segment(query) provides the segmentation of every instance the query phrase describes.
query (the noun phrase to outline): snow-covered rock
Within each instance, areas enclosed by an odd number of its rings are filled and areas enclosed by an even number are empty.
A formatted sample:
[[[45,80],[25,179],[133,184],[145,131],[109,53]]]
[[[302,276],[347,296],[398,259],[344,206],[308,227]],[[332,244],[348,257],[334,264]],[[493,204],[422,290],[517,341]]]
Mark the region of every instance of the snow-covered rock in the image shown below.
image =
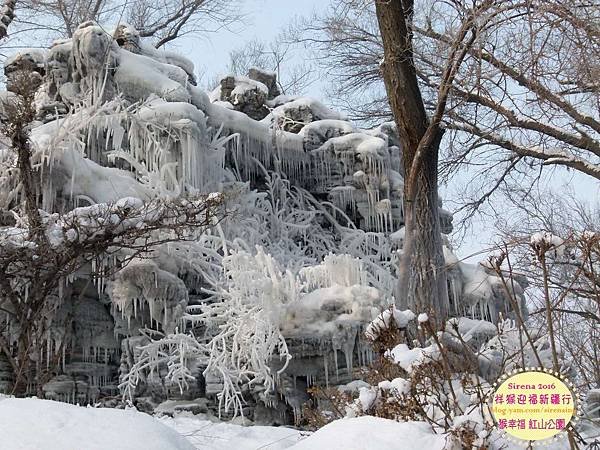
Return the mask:
[[[232,105],[235,110],[240,111],[252,118],[256,120],[262,120],[268,113],[268,109],[264,106],[269,94],[269,88],[264,84],[249,77],[241,76],[227,76],[220,81],[220,85],[210,94],[211,101],[227,102]]]

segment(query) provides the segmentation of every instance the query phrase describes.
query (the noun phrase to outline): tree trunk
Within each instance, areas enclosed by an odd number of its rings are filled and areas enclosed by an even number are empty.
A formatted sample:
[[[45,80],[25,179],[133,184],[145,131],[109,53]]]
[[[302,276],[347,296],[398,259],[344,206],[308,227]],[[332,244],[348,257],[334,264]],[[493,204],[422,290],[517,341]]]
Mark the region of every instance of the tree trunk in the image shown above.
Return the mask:
[[[29,327],[22,325],[22,327],[19,331],[19,338],[17,344],[17,355],[16,357],[18,368],[15,374],[15,378],[12,393],[12,395],[19,397],[25,396],[27,394],[30,383],[30,344]],[[26,330],[21,329],[25,326]]]
[[[17,153],[18,159],[18,166],[20,173],[20,180],[22,184],[25,203],[25,209],[29,224],[29,230],[30,238],[35,239],[39,246],[46,243],[46,237],[43,230],[42,221],[38,208],[33,170],[31,164],[31,154],[28,135],[22,127],[19,127],[12,140],[13,147]]]
[[[427,156],[423,161],[422,168],[416,181],[416,194],[412,202],[405,202],[405,244],[400,262],[400,277],[396,295],[402,308],[409,308],[421,312],[433,312],[437,321],[442,321],[448,317],[448,296],[445,263],[442,246],[438,207],[437,171],[438,167],[438,151],[427,152]]]
[[[440,230],[438,206],[438,159],[439,147],[443,133],[439,128],[434,131],[434,137],[424,150],[422,160],[416,161],[417,150],[428,130],[429,122],[418,83],[413,57],[411,24],[413,13],[413,0],[376,0],[376,11],[384,49],[383,74],[388,98],[397,126],[402,148],[405,177],[404,199],[405,225],[404,247],[399,269],[399,280],[395,295],[397,304],[401,307],[434,314],[438,323],[446,319],[448,314],[448,293]],[[414,164],[419,164],[418,171],[414,180],[408,176]]]

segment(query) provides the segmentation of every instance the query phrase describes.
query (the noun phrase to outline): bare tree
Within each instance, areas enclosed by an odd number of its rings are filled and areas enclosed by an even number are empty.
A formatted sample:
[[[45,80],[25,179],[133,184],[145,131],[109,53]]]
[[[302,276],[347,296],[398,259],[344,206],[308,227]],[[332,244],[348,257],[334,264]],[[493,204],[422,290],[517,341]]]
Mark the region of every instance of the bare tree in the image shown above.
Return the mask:
[[[286,40],[300,42],[311,51],[311,55],[324,76],[329,81],[331,102],[348,111],[351,119],[368,124],[375,124],[393,119],[388,103],[379,63],[383,56],[383,48],[375,12],[374,3],[370,0],[333,0],[330,7],[324,15],[315,13],[308,17],[298,18],[293,21],[286,34]]]
[[[451,88],[472,45],[488,25],[489,11],[498,4],[493,0],[484,1],[471,7],[459,2],[455,2],[457,16],[461,19],[452,36],[452,44],[445,56],[433,112],[429,118],[419,84],[413,49],[413,23],[414,15],[413,2],[409,0],[399,1],[376,1],[376,11],[384,48],[384,58],[381,65],[389,101],[396,123],[402,147],[403,166],[405,171],[404,204],[405,239],[399,271],[399,282],[396,296],[402,306],[410,305],[419,310],[432,310],[441,322],[448,315],[448,298],[438,210],[438,159],[443,132],[442,121],[445,115]]]
[[[468,217],[493,196],[498,187],[514,182],[530,185],[543,175],[542,168],[551,167],[573,169],[596,180],[600,179],[600,117],[598,85],[590,81],[590,74],[597,72],[597,64],[600,48],[593,30],[597,30],[598,10],[590,2],[573,0],[565,2],[507,2],[496,12],[497,24],[492,33],[470,50],[464,69],[453,86],[451,108],[444,121],[444,127],[450,131],[448,151],[443,169],[449,174],[462,167],[468,167],[475,185],[483,182],[486,188],[471,192],[466,203]],[[447,45],[447,39],[429,25],[419,29],[423,38],[434,45]],[[428,63],[423,68],[423,82],[432,88],[437,84],[430,75],[437,65]],[[431,58],[420,58],[431,63]]]
[[[237,75],[246,75],[251,67],[256,67],[265,70],[271,71],[277,75],[277,83],[281,92],[288,95],[301,94],[314,82],[314,71],[310,64],[305,62],[292,62],[291,58],[295,50],[294,44],[286,42],[282,36],[269,43],[255,39],[248,42],[242,47],[230,52],[230,61],[227,72]]]
[[[145,202],[128,199],[111,204],[98,204],[59,214],[39,210],[37,193],[39,189],[40,172],[32,167],[28,132],[35,115],[34,98],[37,86],[24,71],[15,86],[15,96],[3,105],[5,117],[3,132],[10,140],[11,148],[16,154],[18,176],[22,189],[22,205],[15,205],[12,216],[17,218],[11,226],[0,227],[0,311],[10,317],[10,326],[0,331],[0,349],[5,355],[15,374],[13,394],[23,394],[34,390],[40,396],[41,388],[56,368],[58,358],[41,373],[39,365],[50,325],[60,330],[62,324],[52,323],[62,302],[60,288],[66,284],[66,280],[81,268],[110,256],[116,256],[119,262],[112,270],[119,270],[135,257],[149,255],[159,245],[169,242],[190,239],[219,221],[221,198],[218,196],[197,196],[190,198],[157,199]],[[109,277],[111,269],[99,264],[94,277]]]
[[[147,0],[139,0],[123,3],[106,0],[26,0],[19,6],[15,34],[19,34],[19,41],[27,44],[32,35],[43,33],[56,38],[72,37],[73,33],[82,22],[93,21],[103,25],[113,25],[125,21],[136,27],[142,37],[152,37],[155,46],[159,48],[185,35],[206,33],[230,26],[241,18],[236,0],[169,0],[162,2],[154,2]]]
[[[490,24],[468,50],[462,68],[454,79],[449,94],[449,107],[442,121],[442,128],[451,131],[445,134],[441,166],[443,176],[449,176],[468,167],[469,184],[476,187],[468,198],[468,207],[473,211],[490,199],[496,190],[515,173],[521,184],[526,175],[536,174],[530,169],[551,166],[573,169],[596,179],[600,178],[600,104],[598,78],[600,49],[598,36],[599,8],[589,0],[511,1],[496,4],[489,18]],[[302,21],[294,27],[305,43],[320,50],[319,62],[332,80],[335,95],[341,96],[341,103],[348,106],[354,117],[371,123],[392,117],[382,94],[382,77],[378,66],[383,54],[381,35],[377,29],[373,3],[365,0],[337,0],[324,18],[315,16]],[[454,43],[455,33],[462,22],[466,5],[478,6],[482,1],[471,2],[423,0],[414,2],[411,29],[413,33],[415,68],[427,111],[432,114],[436,106],[436,94],[441,84],[447,56]],[[486,186],[482,193],[481,184]]]

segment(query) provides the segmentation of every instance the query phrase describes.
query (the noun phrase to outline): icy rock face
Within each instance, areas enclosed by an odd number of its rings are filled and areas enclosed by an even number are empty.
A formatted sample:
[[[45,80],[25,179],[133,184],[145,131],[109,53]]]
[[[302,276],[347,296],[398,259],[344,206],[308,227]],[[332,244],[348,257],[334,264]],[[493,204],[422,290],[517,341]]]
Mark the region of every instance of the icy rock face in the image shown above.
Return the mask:
[[[76,104],[79,96],[79,87],[72,79],[73,73],[71,57],[72,51],[72,41],[61,41],[55,43],[49,50],[46,60],[46,68],[47,72],[45,93],[43,90],[43,93],[46,97],[38,112],[40,119],[44,121],[52,120],[52,116],[56,114],[57,110],[61,114],[67,113],[68,108]]]
[[[118,343],[114,335],[114,322],[107,306],[99,302],[97,298],[85,296],[92,294],[93,290],[86,292],[80,292],[81,284],[77,282],[74,289],[66,288],[70,292],[64,295],[67,299],[60,307],[49,328],[46,338],[45,348],[40,349],[41,360],[37,362],[48,369],[56,359],[61,372],[53,377],[42,386],[45,398],[74,403],[87,403],[94,402],[100,398],[117,395],[118,389],[114,382],[117,371],[118,353]],[[70,324],[65,327],[65,322]]]
[[[130,320],[136,320],[138,329],[157,322],[166,333],[173,332],[182,316],[188,303],[188,291],[183,281],[176,276],[158,267],[153,261],[134,261],[118,272],[112,286],[111,298],[116,309],[129,323],[124,330],[131,329]]]
[[[87,383],[73,378],[67,375],[60,375],[55,377],[43,386],[44,395],[46,399],[76,404],[92,402],[98,398],[99,391],[97,387],[91,386]]]
[[[281,331],[287,342],[291,353],[295,356],[289,361],[283,376],[283,391],[287,402],[291,405],[297,420],[302,404],[308,400],[304,390],[314,384],[328,385],[351,381],[353,377],[353,369],[355,365],[360,366],[370,363],[374,357],[365,336],[365,325],[377,317],[380,311],[388,307],[389,302],[380,291],[372,287],[365,286],[364,274],[358,261],[343,255],[329,255],[321,265],[303,269],[299,275],[304,278],[309,292],[285,307],[281,324]],[[310,286],[322,286],[313,291]]]
[[[34,165],[41,167],[40,204],[47,212],[66,212],[98,203],[137,204],[156,197],[169,198],[185,193],[223,192],[227,208],[235,213],[220,225],[190,241],[165,245],[121,268],[122,261],[131,259],[126,252],[94,261],[89,269],[66,281],[58,299],[57,324],[47,339],[47,358],[60,358],[60,372],[43,387],[48,398],[85,402],[116,394],[119,373],[122,381],[141,357],[140,346],[149,344],[150,337],[190,331],[209,338],[222,319],[222,327],[238,327],[247,335],[269,336],[277,329],[293,357],[277,380],[276,392],[253,392],[254,397],[279,414],[284,407],[275,400],[280,393],[297,416],[309,385],[351,382],[355,366],[369,363],[373,356],[364,334],[366,326],[388,307],[395,278],[396,259],[403,246],[403,182],[400,143],[394,123],[364,131],[315,99],[280,95],[275,75],[252,68],[247,77],[226,77],[210,95],[195,86],[193,63],[178,55],[152,48],[131,26],[121,25],[110,35],[93,23],[82,24],[71,39],[54,43],[48,52],[24,52],[4,64],[10,87],[11,75],[22,69],[41,81],[35,100],[40,121],[30,133]],[[493,321],[508,308],[496,277],[481,266],[463,265],[447,248],[450,299],[454,314]],[[167,364],[141,377],[138,393],[150,404],[171,396],[208,396],[213,409],[224,384],[220,373],[202,373],[208,364],[204,359],[187,368],[196,380],[182,393],[170,379]],[[9,152],[0,149],[0,207],[7,209],[20,199],[20,186],[9,174],[14,162]],[[19,244],[13,217],[0,225],[7,238],[1,244]],[[0,358],[0,385],[8,386],[12,380],[6,364]],[[451,232],[451,214],[440,207],[443,232]],[[204,309],[216,305],[211,319],[198,318]],[[99,268],[114,275],[91,280]],[[277,357],[269,363],[279,370],[285,362]],[[275,351],[269,342],[257,342],[255,346]],[[67,339],[64,333],[69,326],[75,330]],[[80,286],[87,278],[92,287]],[[247,315],[235,316],[244,307]],[[258,416],[272,415],[260,410]]]
[[[317,121],[329,119],[338,120],[344,120],[345,116],[338,112],[332,110],[328,108],[315,99],[304,97],[298,97],[286,102],[276,107],[273,111],[274,118],[279,128],[292,133],[298,133],[306,124]]]
[[[315,356],[327,349],[327,353],[340,351],[344,354],[345,362],[343,366],[332,361],[331,367],[337,372],[340,366],[346,367],[347,371],[351,371],[354,358],[355,346],[366,344],[362,333],[364,325],[374,319],[381,310],[387,307],[387,303],[377,289],[370,287],[358,285],[344,287],[337,285],[333,287],[318,289],[304,296],[296,302],[290,304],[285,313],[285,317],[282,323],[282,334],[294,345],[307,348],[302,353],[309,354],[308,347],[314,343],[320,350]],[[286,373],[294,372],[291,368]],[[328,364],[324,364],[324,370]]]
[[[85,94],[91,92],[92,98],[102,96],[101,100],[107,100],[113,98],[115,94],[113,82],[104,75],[108,69],[115,66],[113,48],[115,44],[111,37],[100,27],[89,21],[79,26],[73,36],[71,53],[73,69],[73,81],[79,84],[79,91]]]
[[[392,199],[399,208],[400,198],[392,196],[390,157],[387,144],[383,139],[356,132],[328,139],[325,144],[313,151],[315,163],[313,174],[315,178],[315,191],[328,193],[332,202],[343,211],[348,213],[362,228],[371,231],[391,232],[398,228],[403,220],[401,209],[395,208],[399,212],[394,219],[392,215]]]
[[[133,53],[138,54],[142,52],[141,45],[141,40],[138,32],[132,27],[126,24],[119,24],[113,33],[113,37],[115,40],[118,46]]]
[[[0,392],[8,393],[12,391],[14,379],[14,374],[12,368],[8,359],[4,353],[0,353]]]
[[[269,89],[266,85],[259,81],[254,80],[248,77],[238,76],[227,76],[220,81],[220,86],[216,88],[211,95],[212,99],[227,103],[232,106],[234,110],[239,111],[256,120],[261,120],[268,114],[268,110],[265,105],[269,93]]]
[[[119,392],[114,381],[117,371],[119,343],[115,336],[115,324],[108,305],[98,299],[96,290],[88,281],[76,280],[71,287],[70,299],[62,304],[53,322],[57,324],[63,324],[71,321],[72,329],[68,330],[60,326],[50,327],[44,359],[51,359],[61,354],[62,374],[54,377],[42,387],[45,395],[49,399],[83,404],[96,401],[99,397],[114,396]],[[65,351],[68,346],[69,354],[68,360]]]
[[[248,77],[253,80],[254,80],[263,84],[268,88],[268,95],[267,99],[271,100],[281,95],[277,82],[277,77],[275,73],[265,71],[260,69],[256,67],[251,67],[248,72]]]

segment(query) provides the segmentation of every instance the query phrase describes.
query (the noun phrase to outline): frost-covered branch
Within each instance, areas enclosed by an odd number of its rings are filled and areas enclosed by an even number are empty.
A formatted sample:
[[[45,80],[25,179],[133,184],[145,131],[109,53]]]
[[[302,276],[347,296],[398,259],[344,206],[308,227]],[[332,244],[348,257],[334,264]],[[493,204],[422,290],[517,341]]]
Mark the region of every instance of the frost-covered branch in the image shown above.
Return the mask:
[[[136,389],[141,380],[156,375],[155,373],[166,366],[168,372],[164,376],[165,380],[178,386],[181,393],[188,389],[189,383],[195,379],[191,371],[191,367],[196,364],[200,358],[205,357],[206,349],[198,341],[196,337],[190,334],[178,333],[169,335],[157,340],[150,340],[150,343],[138,347],[139,354],[135,363],[121,379],[119,387],[123,393],[124,397],[133,403]]]

